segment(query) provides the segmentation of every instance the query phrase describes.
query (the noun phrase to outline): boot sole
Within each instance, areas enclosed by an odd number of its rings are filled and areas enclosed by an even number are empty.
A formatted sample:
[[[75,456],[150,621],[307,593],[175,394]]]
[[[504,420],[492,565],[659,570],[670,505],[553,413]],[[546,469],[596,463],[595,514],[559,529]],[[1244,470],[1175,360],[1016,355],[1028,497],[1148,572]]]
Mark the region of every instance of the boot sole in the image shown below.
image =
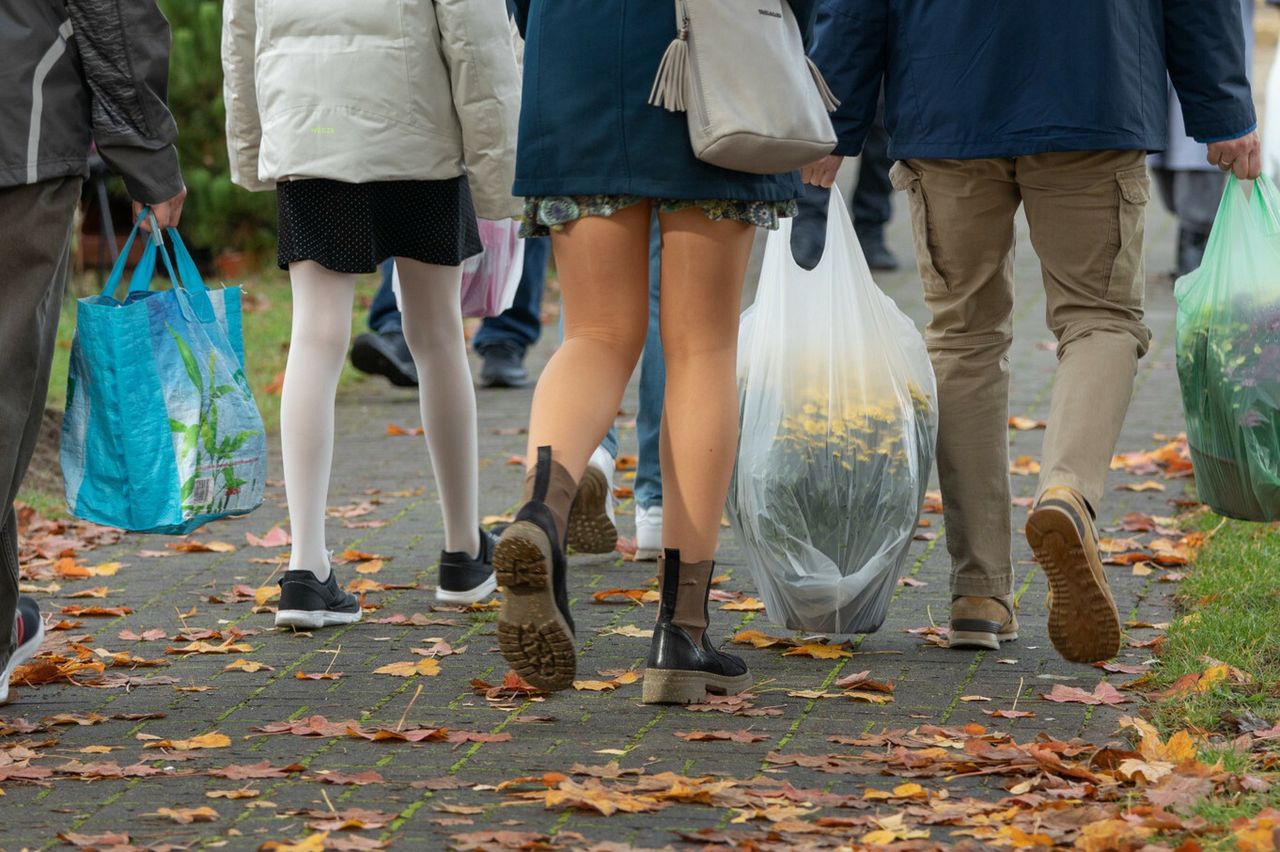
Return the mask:
[[[573,634],[555,602],[552,578],[552,557],[550,543],[542,530],[532,523],[521,521],[513,524],[505,531],[494,550],[493,563],[503,597],[497,628],[500,651],[513,670],[533,686],[552,692],[571,687],[576,671],[576,652]]]
[[[1018,637],[1017,631],[1007,634],[1000,634],[970,631],[951,631],[949,634],[948,647],[954,649],[976,649],[999,650],[1002,642],[1016,641]]]
[[[645,668],[642,689],[642,704],[689,704],[703,701],[706,694],[728,695],[741,693],[752,685],[752,676],[748,673],[734,677],[723,676],[693,670],[673,670]]]
[[[276,627],[289,627],[294,629],[313,630],[329,626],[351,624],[361,621],[362,612],[347,613],[324,610],[281,610],[276,613],[274,623]]]
[[[1121,627],[1118,612],[1100,564],[1088,558],[1083,540],[1071,516],[1053,507],[1033,511],[1026,524],[1027,539],[1048,581],[1052,598],[1049,609],[1048,632],[1055,649],[1069,662],[1091,663],[1110,659],[1120,651]]]
[[[610,486],[604,474],[595,468],[588,466],[583,476],[569,514],[567,546],[576,553],[591,554],[602,554],[614,552],[617,546],[618,535],[616,525],[608,516],[606,509],[610,496]]]

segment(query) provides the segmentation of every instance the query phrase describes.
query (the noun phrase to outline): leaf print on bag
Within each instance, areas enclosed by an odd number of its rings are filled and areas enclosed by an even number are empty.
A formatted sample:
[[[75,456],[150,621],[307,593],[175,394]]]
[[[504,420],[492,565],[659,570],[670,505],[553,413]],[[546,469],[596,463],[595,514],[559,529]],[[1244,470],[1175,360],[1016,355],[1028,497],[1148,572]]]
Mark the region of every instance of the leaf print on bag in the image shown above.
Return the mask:
[[[223,513],[236,508],[236,499],[251,481],[239,475],[236,468],[243,468],[251,477],[262,451],[241,453],[251,439],[262,439],[259,429],[242,429],[223,435],[219,428],[219,404],[222,399],[249,393],[242,371],[237,368],[233,373],[222,364],[216,351],[209,351],[206,369],[202,371],[191,347],[173,327],[166,324],[166,328],[175,345],[191,386],[200,402],[196,421],[188,422],[171,417],[169,421],[183,479],[180,495],[184,516],[191,517]],[[230,374],[233,383],[219,382],[219,366],[224,374]]]

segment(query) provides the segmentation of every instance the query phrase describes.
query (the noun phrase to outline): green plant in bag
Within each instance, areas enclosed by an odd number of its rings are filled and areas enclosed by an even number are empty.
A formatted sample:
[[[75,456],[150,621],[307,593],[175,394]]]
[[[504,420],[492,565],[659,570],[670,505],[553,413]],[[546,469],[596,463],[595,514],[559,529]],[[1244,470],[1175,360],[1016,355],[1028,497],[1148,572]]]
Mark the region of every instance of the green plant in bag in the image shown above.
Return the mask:
[[[1244,520],[1267,521],[1280,519],[1280,197],[1267,177],[1259,178],[1250,189],[1232,177],[1228,182],[1201,267],[1178,282],[1177,361],[1190,448],[1200,498],[1220,514]]]

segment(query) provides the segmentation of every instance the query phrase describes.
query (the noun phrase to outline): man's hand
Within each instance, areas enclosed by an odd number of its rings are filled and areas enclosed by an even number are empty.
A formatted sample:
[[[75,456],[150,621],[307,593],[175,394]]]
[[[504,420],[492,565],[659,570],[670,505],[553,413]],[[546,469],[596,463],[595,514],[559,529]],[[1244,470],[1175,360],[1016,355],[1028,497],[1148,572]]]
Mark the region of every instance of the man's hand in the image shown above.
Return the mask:
[[[1258,132],[1256,130],[1236,139],[1217,142],[1208,144],[1207,159],[1209,163],[1218,167],[1225,172],[1233,172],[1240,180],[1253,180],[1261,174],[1261,146]]]
[[[178,227],[187,191],[184,185],[177,195],[165,201],[149,205],[158,223],[161,228]],[[145,205],[137,201],[133,201],[133,210],[135,221]],[[150,225],[149,219],[142,222],[142,228],[149,231]]]
[[[818,161],[803,167],[801,171],[802,181],[807,184],[827,188],[832,187],[844,158],[837,155],[829,155]]]

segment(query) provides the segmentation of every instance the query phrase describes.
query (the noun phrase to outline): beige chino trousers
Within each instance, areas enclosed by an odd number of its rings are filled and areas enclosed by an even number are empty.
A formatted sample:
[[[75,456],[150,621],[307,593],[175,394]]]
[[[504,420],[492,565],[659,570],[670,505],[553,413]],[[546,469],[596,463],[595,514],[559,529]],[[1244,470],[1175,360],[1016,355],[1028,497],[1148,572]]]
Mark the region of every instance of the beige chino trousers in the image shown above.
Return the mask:
[[[1049,328],[1058,340],[1056,371],[1038,494],[1053,486],[1068,486],[1080,492],[1095,510],[1102,498],[1106,474],[1131,398],[1138,360],[1147,352],[1151,335],[1143,323],[1144,277],[1143,249],[1144,213],[1150,190],[1144,151],[1092,151],[972,160],[910,160],[897,163],[890,174],[895,188],[908,193],[918,265],[931,315],[925,336],[938,381],[940,415],[938,461],[954,596],[1001,596],[1012,592],[1011,490],[1009,476],[1009,365],[1014,297],[1015,213],[1024,204],[1033,246],[1041,262]]]

